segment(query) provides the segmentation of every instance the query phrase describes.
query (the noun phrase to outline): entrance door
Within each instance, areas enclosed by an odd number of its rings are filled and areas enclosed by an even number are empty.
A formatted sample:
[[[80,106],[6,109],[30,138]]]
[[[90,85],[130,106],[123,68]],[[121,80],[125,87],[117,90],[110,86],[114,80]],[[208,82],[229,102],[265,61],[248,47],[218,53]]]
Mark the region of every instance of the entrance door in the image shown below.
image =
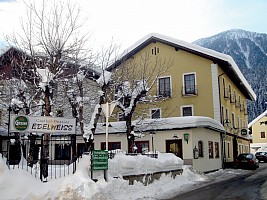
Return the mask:
[[[176,155],[176,156],[181,158],[182,159],[183,159],[182,144],[182,139],[176,139],[174,140],[166,140],[166,153],[172,153]]]
[[[233,139],[233,160],[235,161],[237,159],[238,153],[238,144],[237,139],[235,136]]]

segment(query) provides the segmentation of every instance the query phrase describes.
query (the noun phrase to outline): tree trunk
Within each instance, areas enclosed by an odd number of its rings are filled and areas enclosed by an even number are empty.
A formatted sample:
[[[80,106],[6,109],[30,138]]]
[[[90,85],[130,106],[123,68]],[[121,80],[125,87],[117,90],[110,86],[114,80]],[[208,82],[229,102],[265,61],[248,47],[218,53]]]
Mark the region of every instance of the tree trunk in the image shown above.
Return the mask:
[[[43,145],[41,155],[42,155],[41,160],[41,164],[42,174],[43,178],[47,178],[48,176],[48,166],[49,152],[49,148],[50,134],[48,133],[44,133],[43,136]],[[51,110],[51,105],[50,98],[51,94],[49,88],[49,86],[46,86],[45,89],[45,96],[44,100],[45,104],[45,116],[50,116]]]
[[[98,110],[94,119],[93,126],[93,127],[91,130],[93,136],[95,133],[95,132],[97,125],[99,119],[101,114],[102,109],[100,105],[98,109]],[[93,150],[93,141],[94,141],[92,137],[90,137],[88,141],[85,137],[84,139],[85,143],[85,150],[88,152]],[[105,100],[105,98],[108,86],[107,85],[103,85],[102,88],[103,93],[104,91],[104,95],[101,95],[99,99],[99,105],[104,104]]]

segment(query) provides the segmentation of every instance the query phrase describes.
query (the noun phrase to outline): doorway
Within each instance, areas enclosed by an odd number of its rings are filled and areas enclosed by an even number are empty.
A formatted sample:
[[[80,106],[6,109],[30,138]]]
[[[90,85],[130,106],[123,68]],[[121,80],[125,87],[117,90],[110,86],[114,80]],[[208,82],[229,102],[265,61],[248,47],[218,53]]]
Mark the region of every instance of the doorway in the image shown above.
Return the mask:
[[[166,153],[172,153],[178,157],[181,157],[179,158],[183,159],[183,152],[182,143],[182,139],[175,139],[173,140],[166,140]]]

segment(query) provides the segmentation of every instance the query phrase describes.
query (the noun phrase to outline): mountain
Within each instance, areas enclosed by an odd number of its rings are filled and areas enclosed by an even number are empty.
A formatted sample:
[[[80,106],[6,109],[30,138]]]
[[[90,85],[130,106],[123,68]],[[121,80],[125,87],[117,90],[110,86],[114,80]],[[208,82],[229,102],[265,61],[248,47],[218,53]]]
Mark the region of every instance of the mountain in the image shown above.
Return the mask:
[[[232,56],[236,63],[256,94],[258,99],[254,102],[248,102],[249,122],[266,110],[267,92],[267,34],[261,33],[251,32],[243,30],[237,29],[232,29],[220,33],[210,37],[200,39],[194,42],[193,43],[203,47],[211,49]]]

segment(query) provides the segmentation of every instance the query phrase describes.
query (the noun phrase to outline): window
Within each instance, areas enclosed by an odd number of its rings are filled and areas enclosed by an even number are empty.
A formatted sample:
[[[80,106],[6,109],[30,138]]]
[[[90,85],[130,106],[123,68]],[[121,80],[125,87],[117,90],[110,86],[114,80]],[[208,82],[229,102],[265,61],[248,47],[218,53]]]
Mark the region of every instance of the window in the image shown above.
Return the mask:
[[[229,120],[228,111],[227,107],[225,110],[225,119],[228,120]]]
[[[112,150],[121,149],[121,142],[108,142],[108,150]],[[101,142],[101,150],[106,150],[106,143],[105,142]]]
[[[232,113],[232,127],[235,128],[235,115],[236,114]]]
[[[221,122],[224,123],[224,107],[222,105],[221,110]]]
[[[199,157],[204,157],[203,152],[203,141],[198,141],[198,145]]]
[[[135,141],[136,151],[136,153],[146,153],[144,152],[149,151],[149,141]]]
[[[265,132],[260,132],[261,138],[265,138],[266,136],[265,137]]]
[[[219,143],[217,142],[215,142],[215,158],[219,158]]]
[[[171,95],[170,77],[166,77],[164,78],[159,78],[158,81],[158,92],[159,96],[166,97],[170,97]]]
[[[223,84],[224,94],[224,98],[229,98],[229,92],[225,85],[225,80],[223,77]]]
[[[230,143],[227,143],[227,157],[230,158]]]
[[[160,109],[151,109],[151,117],[152,119],[156,119],[161,118],[161,114]]]
[[[181,109],[182,116],[193,116],[193,107],[191,106],[182,106]]]
[[[211,141],[208,142],[209,148],[209,158],[214,158],[213,153],[213,142]]]
[[[70,160],[70,159],[71,151],[70,153],[71,148],[70,144],[55,144],[55,160]]]
[[[185,74],[184,77],[184,95],[195,95],[197,94],[196,90],[195,75],[194,73],[190,74]]]

